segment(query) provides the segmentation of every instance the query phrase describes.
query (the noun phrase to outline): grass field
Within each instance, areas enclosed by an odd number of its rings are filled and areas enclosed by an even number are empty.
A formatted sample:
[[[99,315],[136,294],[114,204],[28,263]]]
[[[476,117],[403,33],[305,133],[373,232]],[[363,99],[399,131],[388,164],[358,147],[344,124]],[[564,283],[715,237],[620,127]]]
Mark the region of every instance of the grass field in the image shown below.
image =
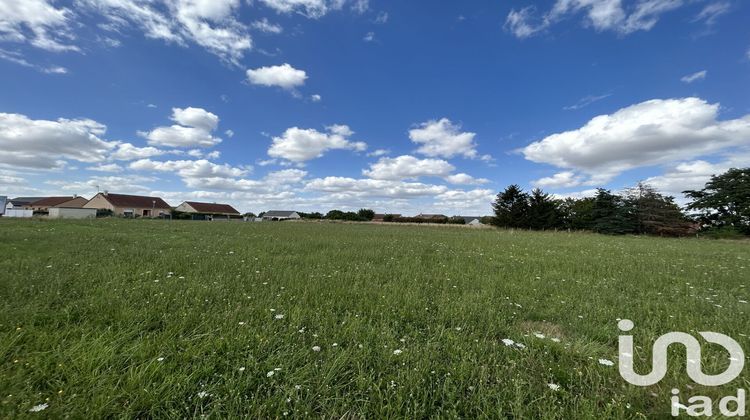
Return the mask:
[[[749,351],[750,243],[744,242],[604,236],[575,233],[536,233],[448,227],[310,223],[219,223],[107,220],[73,222],[0,220],[0,418],[45,417],[97,418],[276,417],[382,418],[393,417],[632,418],[669,417],[670,388],[677,387],[685,394],[721,396],[750,386],[746,372],[732,384],[717,388],[689,387],[683,355],[676,351],[666,379],[645,389],[627,384],[617,373],[617,318],[633,319],[639,371],[649,370],[652,339],[668,331],[718,331],[731,336]],[[704,370],[723,370],[728,357],[717,350],[704,355]],[[37,413],[28,410],[45,403],[47,408]],[[616,362],[613,367],[600,363],[600,359]]]

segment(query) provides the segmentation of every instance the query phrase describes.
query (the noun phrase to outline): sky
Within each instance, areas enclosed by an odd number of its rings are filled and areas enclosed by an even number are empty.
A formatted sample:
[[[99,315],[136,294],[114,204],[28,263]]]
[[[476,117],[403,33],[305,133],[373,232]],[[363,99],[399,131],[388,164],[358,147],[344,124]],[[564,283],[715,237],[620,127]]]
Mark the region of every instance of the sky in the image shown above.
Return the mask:
[[[471,1],[283,0],[0,0],[0,196],[91,195],[98,191],[161,196],[174,207],[185,200],[230,203],[243,212],[275,210],[320,211],[371,208],[380,213],[470,215],[490,215],[493,196],[510,184],[542,189],[559,197],[589,197],[598,186],[618,191],[643,180],[684,204],[683,190],[701,188],[712,175],[750,164],[750,3],[743,0],[477,0]]]

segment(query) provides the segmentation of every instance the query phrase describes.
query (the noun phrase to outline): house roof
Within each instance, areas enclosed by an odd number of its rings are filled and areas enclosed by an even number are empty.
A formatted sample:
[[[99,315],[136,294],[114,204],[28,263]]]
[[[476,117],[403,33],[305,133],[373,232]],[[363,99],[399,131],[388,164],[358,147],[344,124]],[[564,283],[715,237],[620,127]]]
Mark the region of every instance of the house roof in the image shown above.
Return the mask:
[[[463,219],[467,223],[469,223],[474,220],[480,220],[481,222],[481,217],[479,216],[457,216]]]
[[[290,217],[297,213],[294,211],[284,211],[272,210],[265,213],[264,213],[263,217]]]
[[[17,198],[9,199],[8,201],[15,205],[29,204],[34,202],[46,198],[44,197],[15,197]]]
[[[209,203],[186,201],[185,203],[189,205],[199,213],[205,213],[214,214],[218,213],[225,214],[234,214],[239,215],[240,213],[234,208],[230,205],[227,204]]]
[[[45,197],[31,203],[31,205],[41,207],[53,207],[72,200],[77,197],[71,196],[62,196],[60,197]]]
[[[100,193],[109,203],[116,207],[135,208],[145,208],[168,209],[172,207],[159,197],[152,197],[131,195],[107,193]]]
[[[70,208],[82,208],[89,200],[84,197],[79,196],[72,199],[56,205],[53,207]]]

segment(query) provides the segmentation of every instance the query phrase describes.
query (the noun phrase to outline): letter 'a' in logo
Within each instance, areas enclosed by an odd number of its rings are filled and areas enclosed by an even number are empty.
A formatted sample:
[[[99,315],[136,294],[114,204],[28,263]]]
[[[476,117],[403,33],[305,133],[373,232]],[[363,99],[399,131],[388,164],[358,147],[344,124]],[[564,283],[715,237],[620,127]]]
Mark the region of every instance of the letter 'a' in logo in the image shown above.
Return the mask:
[[[645,375],[636,374],[633,367],[633,354],[634,348],[632,335],[619,335],[619,372],[625,381],[638,386],[649,386],[657,383],[665,377],[667,370],[667,351],[669,346],[673,344],[681,344],[685,347],[688,360],[692,360],[696,363],[688,363],[686,367],[688,375],[694,382],[706,386],[719,386],[730,382],[739,376],[744,367],[744,353],[740,345],[733,339],[723,334],[712,332],[698,332],[707,342],[721,345],[729,352],[730,360],[729,366],[723,373],[715,375],[707,375],[703,373],[701,366],[701,346],[697,339],[689,334],[681,332],[672,332],[661,336],[655,341],[652,352],[652,371]],[[618,328],[625,333],[634,329],[634,323],[630,320],[624,319],[618,322]]]

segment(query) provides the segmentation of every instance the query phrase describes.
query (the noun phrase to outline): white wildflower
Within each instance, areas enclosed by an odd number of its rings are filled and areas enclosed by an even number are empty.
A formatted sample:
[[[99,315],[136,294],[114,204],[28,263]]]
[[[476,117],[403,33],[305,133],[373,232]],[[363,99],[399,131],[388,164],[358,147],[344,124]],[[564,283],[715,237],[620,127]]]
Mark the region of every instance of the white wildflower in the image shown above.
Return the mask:
[[[272,371],[267,372],[267,375],[266,376],[270,378],[271,377],[275,374],[275,371],[272,370]]]
[[[403,351],[400,349],[395,349],[393,352],[394,355],[400,355]]]
[[[317,346],[313,346],[312,349],[315,352],[319,352],[321,351],[321,347],[316,345]]]
[[[598,360],[599,364],[606,366],[613,366],[614,364],[614,362],[610,360],[606,359],[600,359]]]
[[[32,412],[39,412],[44,410],[48,408],[50,406],[46,403],[42,403],[44,404],[40,404],[33,407],[28,411]]]
[[[274,318],[278,320],[282,319],[286,316],[283,314],[276,314]]]
[[[558,391],[561,388],[560,385],[553,383],[549,383],[547,384],[550,389],[554,391]]]

